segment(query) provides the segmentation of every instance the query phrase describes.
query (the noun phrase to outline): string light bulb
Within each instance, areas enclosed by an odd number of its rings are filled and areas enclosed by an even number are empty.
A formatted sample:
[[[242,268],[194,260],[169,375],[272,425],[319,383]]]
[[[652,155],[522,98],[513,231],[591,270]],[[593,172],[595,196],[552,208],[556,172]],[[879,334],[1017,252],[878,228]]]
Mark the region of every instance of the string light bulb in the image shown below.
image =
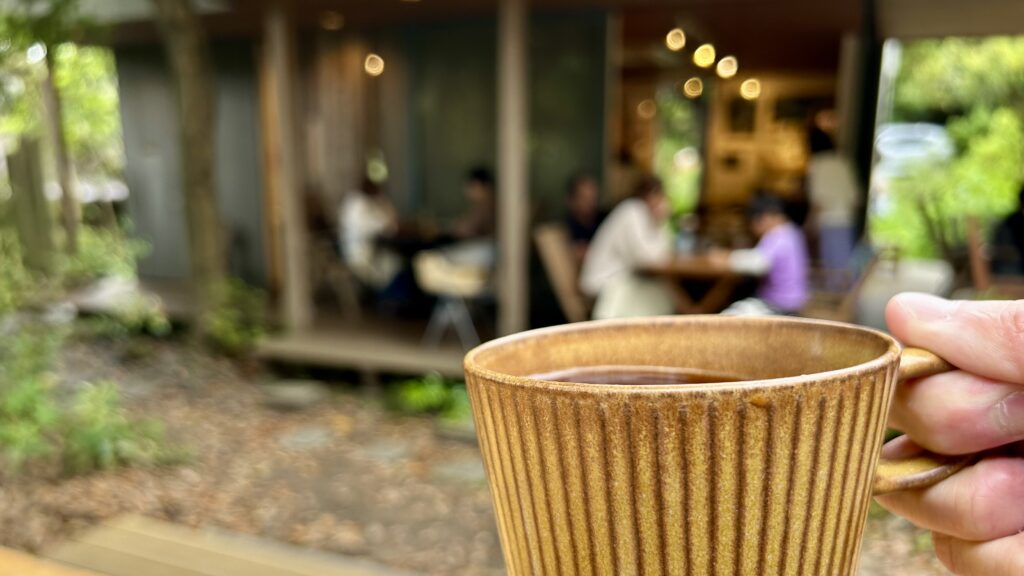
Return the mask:
[[[716,68],[717,75],[721,78],[726,79],[734,77],[738,71],[738,60],[733,56],[727,56],[718,61]]]
[[[665,43],[667,48],[672,51],[677,52],[683,49],[686,44],[686,36],[683,30],[677,27],[669,31],[666,36]]]
[[[700,46],[696,49],[693,56],[693,60],[696,65],[702,68],[707,68],[714,64],[716,57],[716,51],[713,45],[709,43]]]
[[[754,78],[744,80],[740,87],[740,94],[743,99],[750,101],[755,100],[760,97],[762,89],[760,81]]]

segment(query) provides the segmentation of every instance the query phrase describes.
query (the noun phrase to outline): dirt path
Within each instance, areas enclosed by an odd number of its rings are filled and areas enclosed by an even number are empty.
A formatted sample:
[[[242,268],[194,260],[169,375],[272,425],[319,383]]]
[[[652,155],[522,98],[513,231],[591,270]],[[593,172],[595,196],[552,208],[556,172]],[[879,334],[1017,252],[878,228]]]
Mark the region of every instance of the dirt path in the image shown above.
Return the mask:
[[[297,413],[284,413],[265,407],[261,391],[252,383],[267,376],[243,377],[233,365],[169,343],[156,344],[147,356],[126,363],[113,346],[72,341],[62,355],[61,386],[72,387],[82,380],[112,380],[120,383],[134,412],[162,418],[172,436],[195,450],[195,459],[187,466],[164,470],[130,470],[65,480],[26,477],[0,486],[0,544],[35,551],[65,534],[122,512],[138,512],[192,526],[211,525],[353,555],[364,555],[393,566],[437,574],[486,576],[503,574],[501,555],[478,451],[471,443],[438,437],[431,420],[391,416],[356,395],[338,393],[324,407]],[[872,518],[864,546],[861,574],[923,576],[945,574],[933,560],[919,531],[893,517]]]

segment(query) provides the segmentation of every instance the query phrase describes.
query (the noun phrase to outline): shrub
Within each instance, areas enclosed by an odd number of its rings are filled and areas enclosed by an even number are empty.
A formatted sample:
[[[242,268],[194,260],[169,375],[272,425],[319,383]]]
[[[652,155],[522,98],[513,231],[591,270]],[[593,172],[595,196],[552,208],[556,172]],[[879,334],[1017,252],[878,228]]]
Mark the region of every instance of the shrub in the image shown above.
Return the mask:
[[[122,466],[167,464],[178,459],[179,455],[167,447],[162,426],[157,421],[129,419],[123,407],[117,387],[111,382],[85,386],[77,395],[63,423],[63,452],[65,469],[68,473],[77,474]]]
[[[73,398],[68,409],[61,410],[55,400],[52,385],[52,367],[64,334],[52,328],[38,325],[27,325],[0,339],[0,452],[6,461],[8,470],[17,472],[25,462],[59,451],[67,473],[81,473],[128,465],[166,464],[182,459],[185,454],[168,446],[158,422],[131,420],[122,406],[118,390],[113,384],[85,385]]]
[[[437,373],[431,373],[419,378],[403,381],[394,388],[390,398],[390,403],[397,411],[408,414],[438,414],[446,420],[458,421],[468,419],[471,415],[469,400],[463,383],[453,380],[447,380]]]
[[[170,321],[160,304],[158,300],[139,295],[112,314],[96,316],[79,322],[79,326],[83,335],[111,339],[122,339],[135,335],[147,335],[161,338],[170,334],[172,329]]]
[[[230,355],[238,355],[251,349],[264,334],[266,327],[266,298],[263,291],[249,286],[239,279],[229,279],[217,286],[213,291],[211,309],[204,319],[202,328],[204,336],[218,350]]]
[[[129,236],[131,228],[128,224],[125,232],[113,228],[86,226],[80,227],[78,251],[75,255],[67,256],[62,263],[62,276],[66,285],[79,286],[103,277],[112,276],[135,277],[137,268],[136,261],[147,254],[150,249],[148,242]]]
[[[16,471],[28,460],[48,454],[53,450],[53,430],[58,417],[58,411],[52,397],[50,369],[62,336],[58,331],[37,326],[24,326],[0,339],[0,427],[0,450],[10,469]]]
[[[20,244],[13,230],[5,229],[0,229],[0,317],[18,308],[27,296],[32,285],[32,278],[23,264]]]

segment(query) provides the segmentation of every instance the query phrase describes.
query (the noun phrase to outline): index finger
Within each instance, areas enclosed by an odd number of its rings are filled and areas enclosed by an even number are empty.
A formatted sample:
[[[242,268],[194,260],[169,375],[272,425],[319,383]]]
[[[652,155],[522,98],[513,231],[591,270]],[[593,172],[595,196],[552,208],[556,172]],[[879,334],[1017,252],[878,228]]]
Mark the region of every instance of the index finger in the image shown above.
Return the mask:
[[[1024,301],[951,301],[925,294],[906,293],[895,296],[889,303],[886,310],[887,323],[894,336],[908,345],[928,349],[962,370],[1004,382],[1024,384]]]

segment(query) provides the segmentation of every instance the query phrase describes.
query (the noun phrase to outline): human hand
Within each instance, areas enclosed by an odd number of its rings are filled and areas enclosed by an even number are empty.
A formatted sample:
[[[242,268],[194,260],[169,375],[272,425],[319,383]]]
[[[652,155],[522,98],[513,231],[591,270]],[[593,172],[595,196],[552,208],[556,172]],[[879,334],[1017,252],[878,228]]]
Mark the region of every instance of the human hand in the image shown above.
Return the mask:
[[[731,251],[720,247],[712,247],[707,253],[707,257],[710,262],[716,265],[721,265],[723,266],[728,265],[730,258]]]
[[[948,569],[960,576],[1015,576],[1024,574],[1024,301],[953,302],[921,294],[900,294],[891,300],[885,314],[891,333],[907,345],[930,349],[960,369],[906,383],[897,390],[889,423],[906,434],[920,446],[941,454],[963,454],[992,449],[983,460],[926,489],[887,494],[877,498],[884,507],[931,531],[937,556]]]

